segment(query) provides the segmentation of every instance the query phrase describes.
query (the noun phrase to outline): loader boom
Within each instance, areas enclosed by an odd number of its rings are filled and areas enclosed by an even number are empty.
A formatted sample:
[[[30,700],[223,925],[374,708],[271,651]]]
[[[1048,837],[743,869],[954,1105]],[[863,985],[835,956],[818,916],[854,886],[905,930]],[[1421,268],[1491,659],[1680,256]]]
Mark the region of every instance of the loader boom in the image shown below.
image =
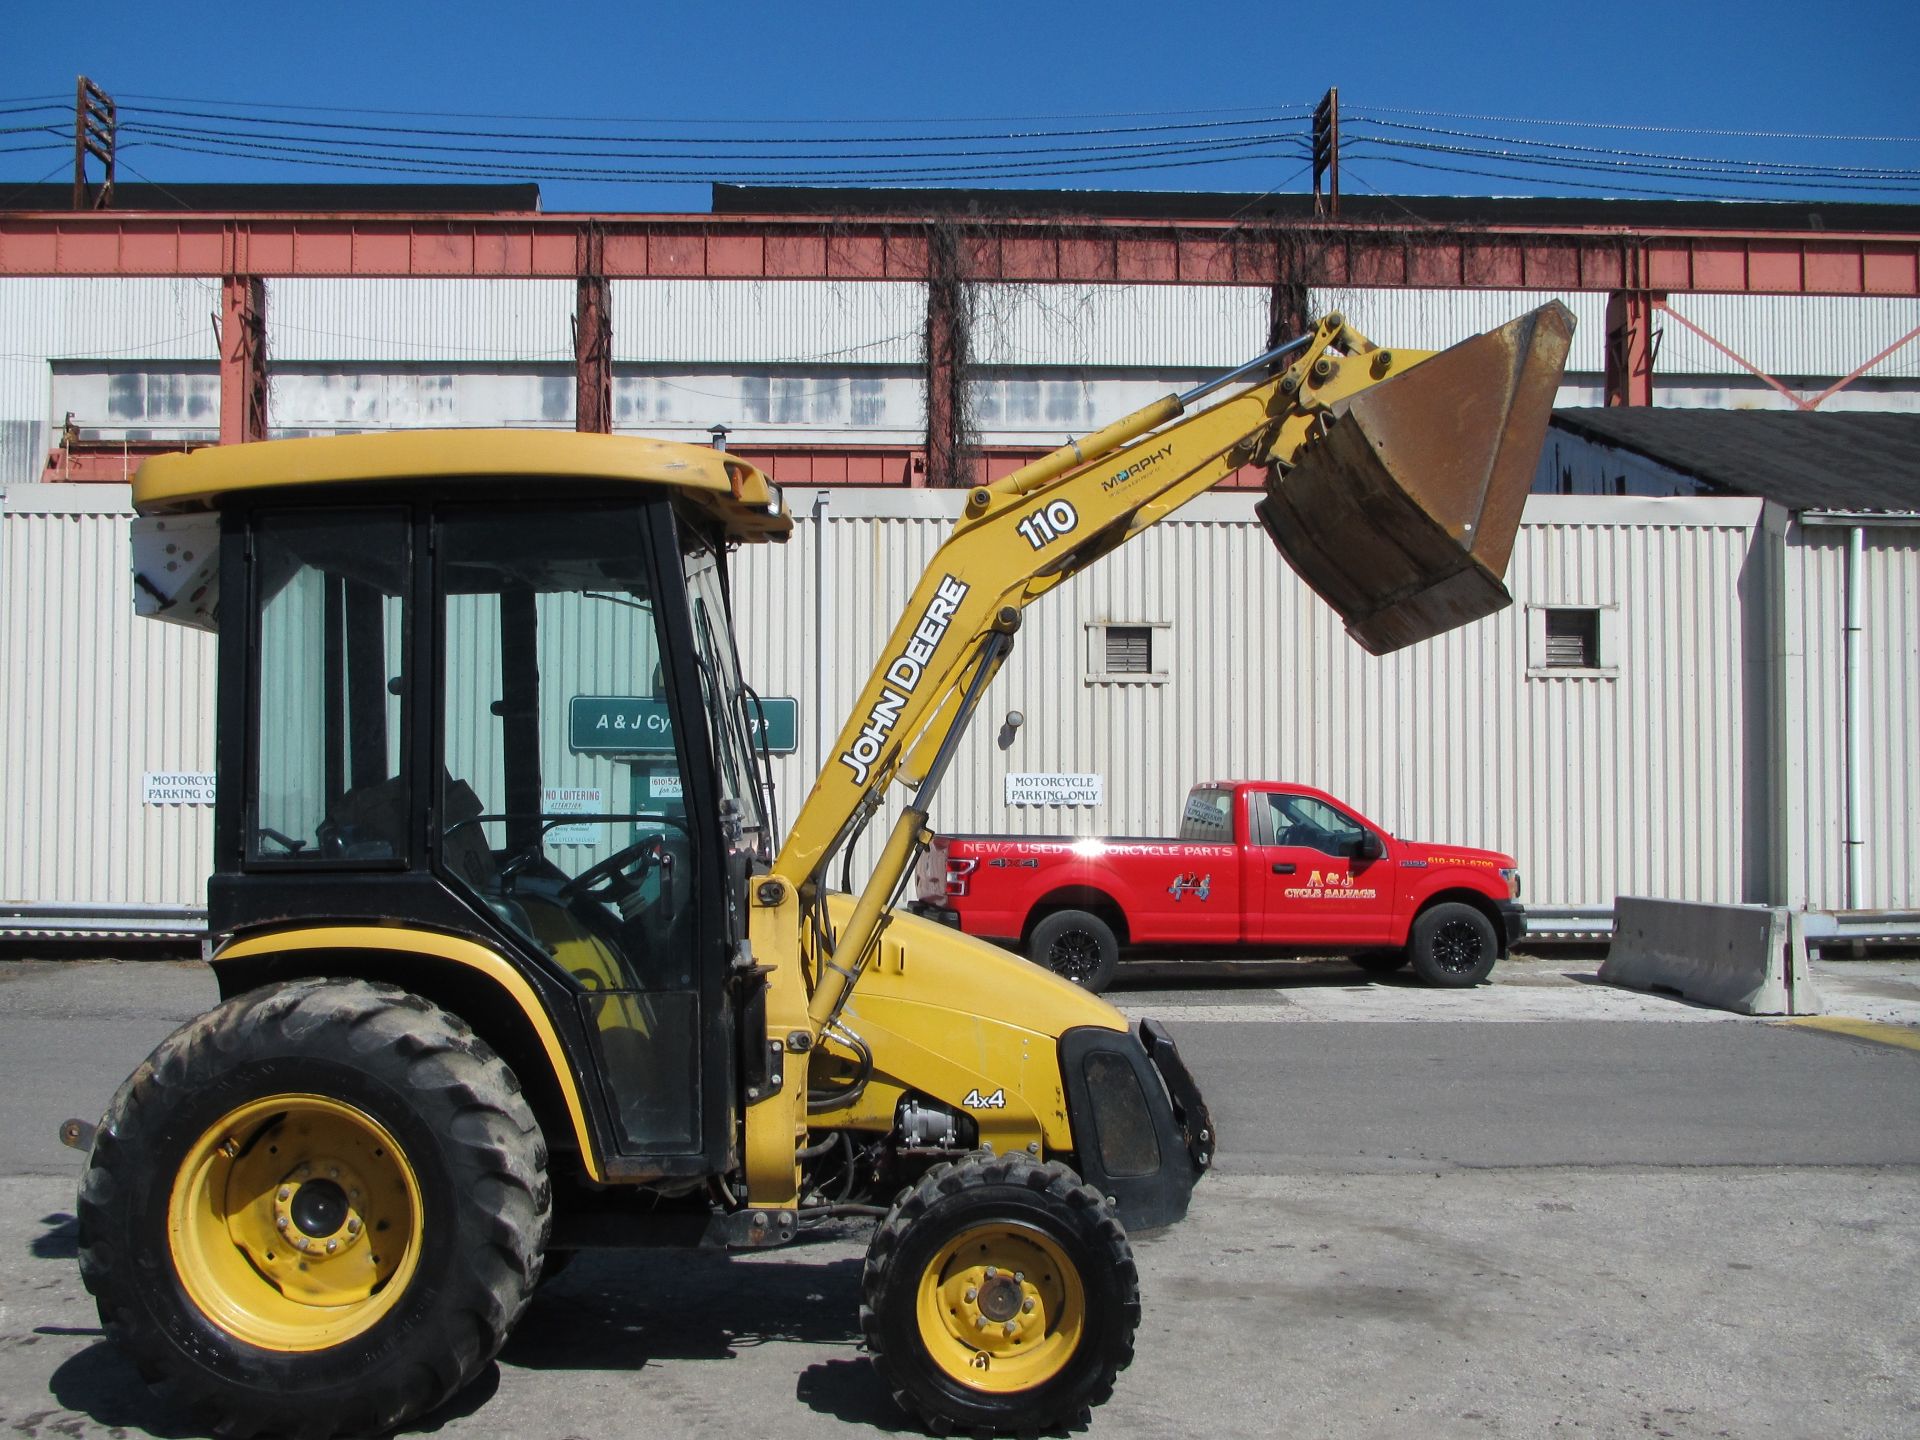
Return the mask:
[[[969,494],[963,515],[922,576],[773,864],[773,874],[813,907],[825,892],[825,866],[869,821],[894,779],[916,786],[915,800],[900,814],[850,920],[815,966],[808,1014],[816,1033],[837,1014],[924,838],[931,792],[978,695],[1003,661],[1026,606],[1247,465],[1266,465],[1270,475],[1261,517],[1289,560],[1347,619],[1356,638],[1380,654],[1509,604],[1500,580],[1566,355],[1573,318],[1555,302],[1441,354],[1380,348],[1333,313],[1302,337],[1183,395],[1170,396]],[[1340,500],[1344,539],[1357,563],[1344,561],[1324,528],[1302,527],[1294,492],[1310,496],[1304,511]],[[1242,379],[1247,388],[1192,414],[1195,402]],[[1380,456],[1372,446],[1377,431],[1393,435],[1400,453]],[[1433,455],[1416,454],[1422,423],[1434,437]],[[1361,403],[1378,398],[1372,414],[1360,419]]]

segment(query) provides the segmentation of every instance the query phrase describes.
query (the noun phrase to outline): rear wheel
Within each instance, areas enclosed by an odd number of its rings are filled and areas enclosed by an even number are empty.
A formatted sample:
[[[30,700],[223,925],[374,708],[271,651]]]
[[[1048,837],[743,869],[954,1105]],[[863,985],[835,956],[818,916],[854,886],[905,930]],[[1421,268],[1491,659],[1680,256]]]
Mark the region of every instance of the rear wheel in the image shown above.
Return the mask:
[[[1081,910],[1062,910],[1047,916],[1036,925],[1028,942],[1027,955],[1036,963],[1096,994],[1104,990],[1112,982],[1117,968],[1119,948],[1113,929],[1097,915]]]
[[[1498,942],[1492,923],[1478,910],[1463,903],[1442,903],[1416,917],[1408,946],[1414,972],[1427,983],[1444,988],[1467,988],[1487,979],[1498,957]]]
[[[79,1208],[81,1273],[110,1335],[130,1350],[146,1380],[182,1400],[218,1434],[243,1437],[265,1430],[303,1438],[379,1433],[450,1398],[491,1359],[522,1312],[539,1274],[550,1214],[545,1146],[512,1072],[456,1019],[404,991],[357,981],[298,980],[240,996],[177,1031],[123,1084],[104,1121],[82,1185]]]
[[[1125,1233],[1099,1194],[1062,1165],[1011,1155],[974,1157],[957,1165],[936,1167],[898,1201],[871,1241],[863,1278],[862,1328],[873,1359],[896,1401],[935,1431],[1030,1432],[1076,1423],[1111,1394],[1117,1373],[1130,1362],[1140,1310],[1137,1274]]]

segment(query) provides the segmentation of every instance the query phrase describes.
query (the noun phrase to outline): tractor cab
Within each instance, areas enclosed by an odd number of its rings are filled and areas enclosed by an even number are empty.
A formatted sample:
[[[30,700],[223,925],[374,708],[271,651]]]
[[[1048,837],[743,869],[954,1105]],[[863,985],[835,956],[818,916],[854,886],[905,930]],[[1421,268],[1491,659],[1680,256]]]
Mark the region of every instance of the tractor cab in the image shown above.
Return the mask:
[[[609,1169],[704,1177],[732,1146],[738,980],[729,973],[745,932],[744,887],[776,842],[764,767],[752,746],[728,609],[726,547],[741,539],[784,538],[787,518],[759,473],[708,450],[652,442],[540,434],[520,467],[513,435],[383,435],[247,447],[245,475],[212,474],[228,456],[208,451],[142,472],[141,592],[220,630],[219,770],[208,928],[216,937],[298,927],[424,926],[512,952],[589,1073],[580,1077]],[[167,598],[166,556],[218,523],[217,583]],[[217,506],[217,519],[185,510],[194,501]]]

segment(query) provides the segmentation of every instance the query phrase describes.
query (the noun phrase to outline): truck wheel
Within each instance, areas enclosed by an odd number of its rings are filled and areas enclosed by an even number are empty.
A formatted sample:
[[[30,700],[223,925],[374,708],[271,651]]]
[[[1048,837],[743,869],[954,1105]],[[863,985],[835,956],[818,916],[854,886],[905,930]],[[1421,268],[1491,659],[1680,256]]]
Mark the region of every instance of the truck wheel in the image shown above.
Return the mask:
[[[239,996],[174,1032],[120,1087],[100,1128],[78,1198],[80,1268],[108,1334],[129,1350],[147,1382],[185,1403],[200,1423],[226,1437],[275,1431],[304,1440],[380,1433],[449,1399],[494,1356],[524,1309],[538,1277],[551,1216],[546,1147],[511,1070],[459,1021],[413,994],[360,981],[301,979]]]
[[[897,1201],[870,1244],[863,1274],[861,1321],[867,1347],[896,1402],[935,1432],[993,1433],[1011,1428],[1025,1434],[1077,1423],[1111,1394],[1117,1373],[1130,1362],[1140,1311],[1137,1273],[1127,1237],[1100,1195],[1063,1165],[1014,1154],[936,1166]]]
[[[1498,956],[1498,943],[1492,924],[1476,909],[1464,903],[1443,903],[1426,910],[1415,919],[1409,943],[1410,958],[1415,973],[1428,984],[1446,988],[1466,988],[1486,980]]]
[[[1404,949],[1363,952],[1348,957],[1358,968],[1370,975],[1384,975],[1396,972],[1409,964],[1412,956]]]
[[[1113,981],[1118,961],[1118,942],[1111,927],[1100,917],[1082,910],[1061,910],[1046,917],[1035,926],[1028,943],[1028,958],[1093,993],[1101,993]]]

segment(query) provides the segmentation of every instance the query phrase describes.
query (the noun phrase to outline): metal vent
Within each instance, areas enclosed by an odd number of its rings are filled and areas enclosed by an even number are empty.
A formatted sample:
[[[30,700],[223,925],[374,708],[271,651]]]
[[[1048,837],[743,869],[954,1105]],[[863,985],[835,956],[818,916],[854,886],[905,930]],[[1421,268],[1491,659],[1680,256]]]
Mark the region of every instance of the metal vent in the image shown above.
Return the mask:
[[[1105,628],[1106,671],[1111,674],[1152,674],[1152,661],[1151,626],[1111,625]]]
[[[1599,668],[1599,611],[1592,609],[1549,609],[1544,613],[1545,633],[1545,664],[1547,668]]]

